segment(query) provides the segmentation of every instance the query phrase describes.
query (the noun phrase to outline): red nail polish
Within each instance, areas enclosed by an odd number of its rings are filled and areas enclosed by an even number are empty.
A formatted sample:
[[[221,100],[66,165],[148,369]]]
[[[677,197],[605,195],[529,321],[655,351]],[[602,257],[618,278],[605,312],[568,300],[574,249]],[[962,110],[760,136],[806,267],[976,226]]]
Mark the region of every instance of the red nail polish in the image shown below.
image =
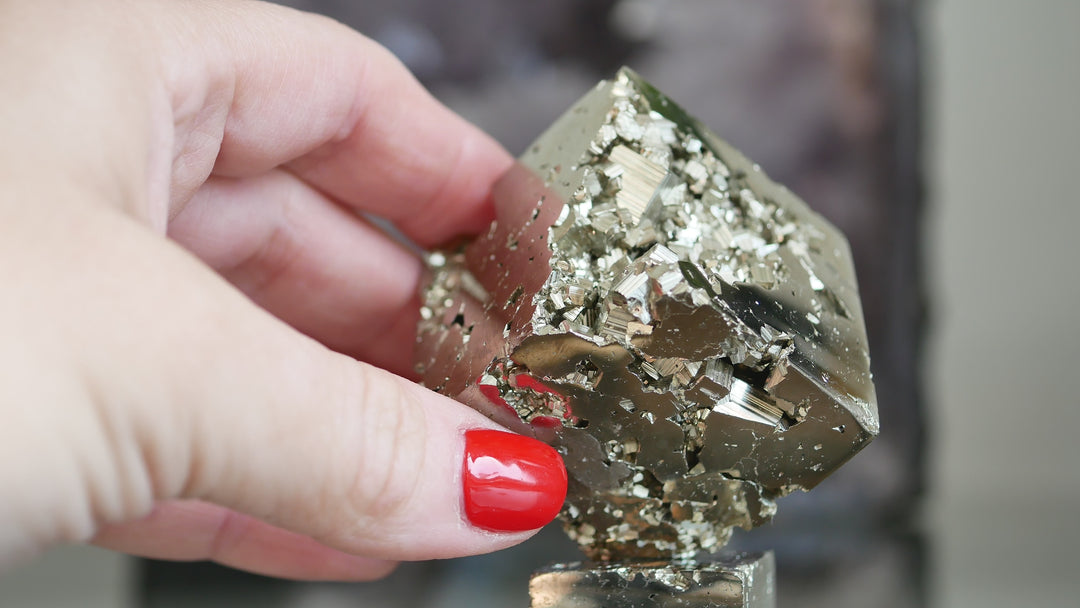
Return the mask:
[[[465,513],[469,521],[477,527],[493,531],[510,532],[536,529],[550,522],[558,513],[564,501],[567,487],[567,474],[562,459],[554,449],[540,441],[513,433],[489,430],[472,430],[465,433],[465,454],[463,466],[463,481]]]

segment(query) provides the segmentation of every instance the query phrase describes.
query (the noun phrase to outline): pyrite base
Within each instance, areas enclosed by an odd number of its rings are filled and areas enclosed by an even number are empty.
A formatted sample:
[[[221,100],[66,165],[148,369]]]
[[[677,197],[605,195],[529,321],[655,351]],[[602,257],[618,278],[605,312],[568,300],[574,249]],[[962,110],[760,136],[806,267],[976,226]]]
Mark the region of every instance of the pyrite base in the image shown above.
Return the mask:
[[[535,573],[530,581],[531,608],[775,608],[775,568],[773,552],[746,554],[716,561],[634,562],[557,564]]]

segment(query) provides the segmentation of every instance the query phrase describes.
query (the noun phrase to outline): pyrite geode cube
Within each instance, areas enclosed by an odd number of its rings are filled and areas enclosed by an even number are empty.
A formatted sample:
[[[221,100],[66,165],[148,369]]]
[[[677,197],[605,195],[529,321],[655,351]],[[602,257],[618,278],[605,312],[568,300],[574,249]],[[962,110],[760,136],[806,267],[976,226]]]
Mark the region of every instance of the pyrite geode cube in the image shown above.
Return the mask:
[[[613,80],[600,83],[552,125],[495,187],[496,220],[488,232],[457,251],[429,255],[433,276],[424,293],[417,362],[424,384],[480,409],[504,425],[549,441],[563,452],[571,481],[563,516],[567,530],[591,559],[680,558],[721,547],[735,526],[748,528],[770,519],[776,498],[797,489],[810,489],[858,451],[879,431],[862,314],[848,244],[836,229],[635,74],[623,68]]]

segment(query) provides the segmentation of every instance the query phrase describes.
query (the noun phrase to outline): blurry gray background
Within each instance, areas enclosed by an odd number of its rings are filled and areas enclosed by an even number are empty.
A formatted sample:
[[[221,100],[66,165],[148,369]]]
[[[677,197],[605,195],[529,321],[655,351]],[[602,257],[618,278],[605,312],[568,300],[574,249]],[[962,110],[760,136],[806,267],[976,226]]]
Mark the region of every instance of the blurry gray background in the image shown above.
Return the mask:
[[[922,5],[926,84],[925,161],[929,198],[924,220],[924,263],[929,275],[930,319],[927,373],[931,489],[924,511],[929,602],[936,606],[1075,606],[1080,584],[1073,572],[1080,539],[1080,471],[1069,466],[1080,458],[1080,443],[1071,434],[1080,427],[1080,375],[1069,369],[1079,356],[1080,323],[1071,315],[1080,292],[1074,232],[1080,224],[1080,206],[1071,188],[1080,158],[1080,72],[1075,65],[1080,56],[1080,3],[1073,0],[942,0]],[[90,548],[64,548],[0,576],[0,606],[131,606],[133,577],[130,561]],[[425,42],[391,24],[372,34],[416,53],[412,65],[424,65]],[[734,133],[714,125],[738,146],[760,146],[763,154],[783,157],[783,138],[774,133],[754,142],[754,133]],[[452,104],[471,93],[443,86],[438,93]],[[470,57],[460,63],[430,68],[468,72]],[[303,606],[342,605],[314,595]],[[678,101],[680,82],[660,83]],[[810,186],[791,185],[813,202]],[[494,91],[488,105],[499,109],[499,93]],[[581,81],[580,92],[591,83],[591,76],[578,75]],[[537,132],[551,118],[538,116]],[[869,598],[860,605],[883,605]]]

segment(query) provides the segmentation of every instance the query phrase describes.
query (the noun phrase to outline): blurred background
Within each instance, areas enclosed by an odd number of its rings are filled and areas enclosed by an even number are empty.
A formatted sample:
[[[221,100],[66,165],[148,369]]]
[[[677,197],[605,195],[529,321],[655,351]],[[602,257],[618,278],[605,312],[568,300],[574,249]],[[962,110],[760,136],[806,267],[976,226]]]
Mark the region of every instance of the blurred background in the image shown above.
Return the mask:
[[[1080,586],[1074,572],[1080,531],[1080,444],[1080,375],[1071,370],[1080,353],[1080,324],[1072,315],[1080,293],[1075,246],[1080,210],[1073,184],[1080,158],[1080,3],[1075,0],[757,0],[556,0],[542,3],[518,1],[296,0],[284,3],[333,15],[387,45],[444,101],[518,152],[578,96],[624,63],[633,67],[845,230],[852,239],[867,316],[884,432],[879,440],[813,493],[783,499],[775,524],[736,537],[740,548],[774,548],[778,553],[781,608],[799,606],[1077,606]],[[363,585],[297,585],[237,574],[207,565],[176,565],[132,560],[90,548],[61,548],[0,576],[0,606],[100,607],[231,606],[526,606],[527,571],[552,561],[574,559],[574,549],[552,528],[522,547],[490,557],[407,566],[383,583]]]

